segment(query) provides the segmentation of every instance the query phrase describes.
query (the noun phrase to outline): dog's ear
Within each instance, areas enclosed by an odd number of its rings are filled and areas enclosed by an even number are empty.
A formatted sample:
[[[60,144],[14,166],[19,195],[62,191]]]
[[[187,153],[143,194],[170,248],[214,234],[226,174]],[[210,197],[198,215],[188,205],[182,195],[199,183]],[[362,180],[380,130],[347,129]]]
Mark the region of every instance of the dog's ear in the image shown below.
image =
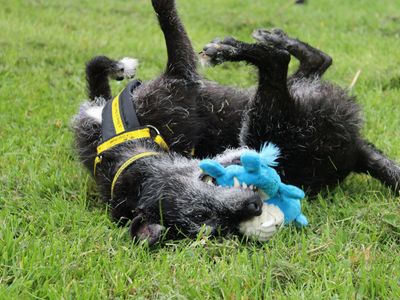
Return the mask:
[[[151,224],[146,221],[142,214],[140,214],[134,218],[131,223],[130,228],[130,233],[132,238],[138,241],[147,241],[149,245],[153,245],[159,241],[162,235],[165,230],[165,227],[159,224]]]

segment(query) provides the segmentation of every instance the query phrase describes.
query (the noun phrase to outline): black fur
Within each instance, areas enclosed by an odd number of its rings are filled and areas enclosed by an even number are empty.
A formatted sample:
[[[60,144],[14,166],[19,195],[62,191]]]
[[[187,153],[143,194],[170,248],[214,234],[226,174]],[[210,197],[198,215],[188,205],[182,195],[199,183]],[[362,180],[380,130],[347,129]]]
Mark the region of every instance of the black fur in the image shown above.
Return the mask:
[[[253,192],[231,189],[224,189],[202,183],[197,160],[186,158],[194,147],[197,157],[214,156],[229,147],[245,145],[258,149],[263,142],[270,141],[281,147],[283,154],[279,171],[285,181],[304,187],[315,193],[324,187],[336,184],[352,171],[369,173],[398,191],[400,169],[395,164],[361,138],[359,108],[345,91],[333,85],[321,81],[320,77],[331,63],[330,57],[315,49],[298,41],[287,38],[282,32],[269,33],[260,31],[257,38],[274,45],[256,44],[246,44],[235,40],[215,41],[205,48],[204,55],[216,63],[244,60],[259,68],[259,85],[256,91],[243,91],[204,80],[197,72],[195,53],[177,13],[174,0],[151,0],[166,40],[168,55],[166,71],[159,77],[140,86],[132,97],[141,124],[156,126],[170,146],[171,154],[163,153],[158,146],[150,141],[133,141],[106,152],[96,174],[96,180],[104,199],[110,201],[113,217],[117,220],[132,220],[131,231],[134,237],[156,242],[165,227],[169,228],[170,235],[174,237],[180,234],[192,236],[198,233],[204,223],[213,234],[234,232],[240,222],[260,213],[261,199]],[[92,170],[97,146],[101,138],[100,123],[87,113],[91,107],[101,107],[111,96],[107,76],[119,79],[119,63],[104,57],[98,57],[87,64],[89,96],[93,101],[83,105],[74,122],[76,141],[81,159],[88,169]],[[115,197],[110,200],[110,183],[118,167],[127,159],[138,153],[149,150],[158,151],[161,155],[140,159],[123,173],[117,184]],[[301,61],[299,70],[287,80],[287,68],[291,53]],[[233,152],[228,152],[217,158],[223,161],[235,161],[243,149]]]
[[[377,149],[361,137],[360,131],[362,123],[359,107],[346,91],[330,83],[321,80],[321,77],[333,61],[328,55],[300,41],[289,38],[282,30],[256,30],[252,35],[261,43],[249,44],[230,38],[220,41],[214,41],[205,47],[204,52],[215,65],[226,61],[245,61],[257,67],[259,72],[259,82],[256,94],[248,105],[240,136],[242,144],[258,149],[266,141],[274,142],[283,151],[279,163],[279,171],[284,181],[304,188],[314,195],[327,186],[332,186],[341,181],[352,171],[369,173],[395,190],[399,191],[400,169],[393,161],[388,159]],[[300,60],[299,69],[287,79],[290,54]]]

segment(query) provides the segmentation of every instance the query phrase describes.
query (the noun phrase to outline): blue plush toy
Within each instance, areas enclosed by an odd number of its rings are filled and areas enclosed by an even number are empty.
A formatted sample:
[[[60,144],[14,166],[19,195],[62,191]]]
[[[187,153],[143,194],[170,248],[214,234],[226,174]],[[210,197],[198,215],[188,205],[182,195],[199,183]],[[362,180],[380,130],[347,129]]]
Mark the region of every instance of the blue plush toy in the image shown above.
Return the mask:
[[[279,149],[273,144],[265,144],[259,153],[251,150],[245,151],[240,158],[242,165],[231,165],[224,167],[215,160],[205,159],[200,162],[200,168],[207,174],[215,178],[217,185],[224,186],[250,188],[256,187],[260,193],[265,199],[265,204],[278,207],[283,214],[285,225],[293,222],[298,226],[304,226],[308,224],[306,217],[301,212],[301,205],[300,200],[304,198],[304,192],[300,189],[294,186],[282,183],[279,175],[273,167],[278,165],[276,161],[280,153]]]

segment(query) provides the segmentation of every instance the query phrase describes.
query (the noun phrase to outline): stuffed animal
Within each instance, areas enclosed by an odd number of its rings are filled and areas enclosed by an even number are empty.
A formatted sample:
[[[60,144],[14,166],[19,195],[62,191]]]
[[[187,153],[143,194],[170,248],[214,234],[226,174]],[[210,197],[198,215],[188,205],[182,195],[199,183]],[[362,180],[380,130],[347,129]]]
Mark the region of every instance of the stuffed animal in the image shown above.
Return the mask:
[[[260,152],[249,150],[244,152],[240,157],[241,165],[231,165],[224,167],[215,160],[206,159],[201,161],[199,165],[203,172],[214,178],[217,185],[224,186],[242,188],[249,188],[259,192],[261,196],[264,200],[263,211],[261,215],[244,222],[239,226],[239,230],[244,234],[252,238],[263,240],[267,240],[284,224],[293,223],[298,226],[306,226],[308,223],[307,219],[301,212],[301,205],[300,200],[304,198],[304,192],[300,189],[294,186],[282,183],[279,175],[273,167],[277,166],[277,159],[280,153],[279,149],[274,144],[267,144],[262,147]]]

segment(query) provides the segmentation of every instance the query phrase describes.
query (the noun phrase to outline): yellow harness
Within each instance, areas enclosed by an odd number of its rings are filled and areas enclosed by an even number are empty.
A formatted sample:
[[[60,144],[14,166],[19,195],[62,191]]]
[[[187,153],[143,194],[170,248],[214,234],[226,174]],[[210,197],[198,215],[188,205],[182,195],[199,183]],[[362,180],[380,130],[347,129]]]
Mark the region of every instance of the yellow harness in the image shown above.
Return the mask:
[[[102,154],[106,151],[114,147],[129,141],[141,139],[151,139],[163,149],[169,152],[169,147],[155,127],[148,125],[143,127],[139,124],[133,104],[131,96],[132,92],[138,85],[138,81],[133,81],[117,96],[111,101],[107,103],[102,112],[102,137],[103,141],[97,148],[97,155],[95,159],[93,172],[96,177],[96,170],[98,166],[102,161]],[[137,154],[125,161],[119,168],[113,178],[111,186],[111,198],[113,198],[114,190],[117,181],[121,174],[132,164],[139,159],[150,156],[160,155],[160,153],[154,152],[143,152],[138,154]],[[155,130],[156,135],[153,137],[150,130]]]

